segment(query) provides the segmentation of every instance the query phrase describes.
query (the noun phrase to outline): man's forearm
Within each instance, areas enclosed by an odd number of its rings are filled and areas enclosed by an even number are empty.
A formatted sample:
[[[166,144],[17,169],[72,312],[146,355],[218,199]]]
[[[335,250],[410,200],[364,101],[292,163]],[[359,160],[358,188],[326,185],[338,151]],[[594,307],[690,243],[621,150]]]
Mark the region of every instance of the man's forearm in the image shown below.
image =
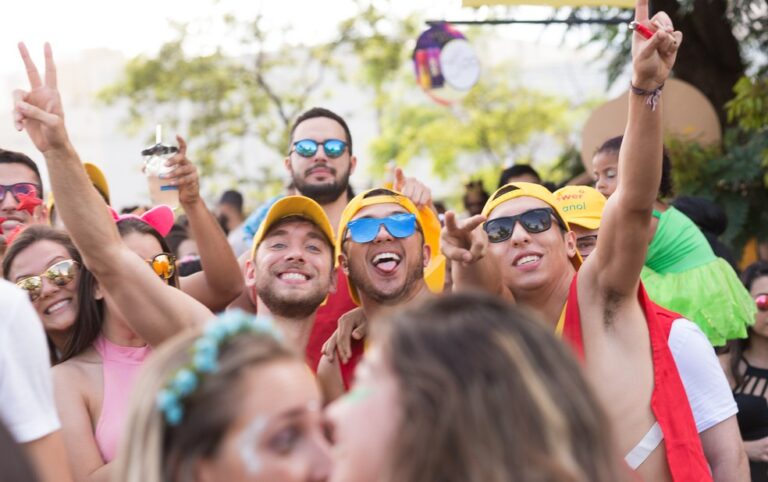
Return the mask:
[[[628,120],[619,155],[619,173],[617,193],[624,208],[635,210],[651,209],[657,195],[661,178],[663,143],[662,120],[662,98],[658,99],[658,104],[654,109],[647,103],[648,97],[630,92]]]

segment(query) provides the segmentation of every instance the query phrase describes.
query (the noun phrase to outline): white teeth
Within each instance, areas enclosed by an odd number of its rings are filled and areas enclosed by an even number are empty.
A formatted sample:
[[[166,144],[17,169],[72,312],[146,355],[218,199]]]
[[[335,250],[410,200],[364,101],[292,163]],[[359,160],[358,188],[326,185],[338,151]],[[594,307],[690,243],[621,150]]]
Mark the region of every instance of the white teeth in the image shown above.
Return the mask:
[[[514,264],[517,266],[524,265],[538,261],[541,257],[537,255],[529,255],[521,258]]]
[[[62,308],[70,303],[70,300],[66,299],[58,302],[52,305],[45,310],[45,314],[49,314]]]
[[[401,259],[399,255],[395,253],[390,252],[386,252],[384,253],[380,253],[375,256],[372,262],[375,264],[383,260],[393,260],[397,262],[399,262]]]
[[[280,275],[280,279],[287,280],[297,280],[304,281],[308,280],[308,277],[301,273],[292,272],[288,273],[283,273]]]

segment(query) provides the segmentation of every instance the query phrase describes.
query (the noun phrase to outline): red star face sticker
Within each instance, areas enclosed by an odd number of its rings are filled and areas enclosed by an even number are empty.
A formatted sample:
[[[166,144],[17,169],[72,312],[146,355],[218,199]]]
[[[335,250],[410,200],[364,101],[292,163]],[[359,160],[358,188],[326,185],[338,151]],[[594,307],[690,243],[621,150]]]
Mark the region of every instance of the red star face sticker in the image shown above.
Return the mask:
[[[3,223],[8,219],[4,217],[0,217],[0,235],[3,235],[4,233],[4,231],[2,227],[2,223]]]
[[[28,194],[18,194],[16,197],[19,202],[16,208],[17,211],[27,211],[32,217],[34,209],[41,204],[42,204],[42,200],[37,197],[37,193],[33,191]]]

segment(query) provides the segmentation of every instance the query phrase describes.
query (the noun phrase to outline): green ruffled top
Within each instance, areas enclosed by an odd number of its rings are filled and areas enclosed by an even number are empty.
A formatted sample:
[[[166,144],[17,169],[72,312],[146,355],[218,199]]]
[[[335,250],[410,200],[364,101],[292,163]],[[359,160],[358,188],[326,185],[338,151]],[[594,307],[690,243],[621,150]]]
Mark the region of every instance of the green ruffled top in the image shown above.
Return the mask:
[[[656,211],[652,214],[659,219],[655,235],[650,245],[641,277],[651,299],[660,305],[678,313],[695,322],[715,346],[724,345],[727,340],[747,337],[746,328],[754,323],[755,303],[729,264],[715,255],[706,239],[697,226],[687,216],[673,207],[662,213]]]
[[[680,273],[713,261],[716,257],[707,240],[692,220],[674,207],[669,207],[664,213],[654,210],[653,215],[659,219],[657,230],[647,252],[645,266],[661,274],[670,273]]]

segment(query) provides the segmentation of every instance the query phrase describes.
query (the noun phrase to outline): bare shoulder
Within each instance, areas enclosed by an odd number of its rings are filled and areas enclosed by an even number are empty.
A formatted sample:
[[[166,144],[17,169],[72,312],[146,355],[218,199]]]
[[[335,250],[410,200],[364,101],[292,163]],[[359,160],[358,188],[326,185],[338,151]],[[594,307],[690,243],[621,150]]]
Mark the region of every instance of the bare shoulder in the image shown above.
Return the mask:
[[[94,375],[101,375],[102,363],[101,358],[93,348],[89,348],[82,353],[76,356],[56,365],[52,369],[55,384],[64,383],[68,384],[73,383],[81,386],[88,383],[88,381],[93,379]]]

